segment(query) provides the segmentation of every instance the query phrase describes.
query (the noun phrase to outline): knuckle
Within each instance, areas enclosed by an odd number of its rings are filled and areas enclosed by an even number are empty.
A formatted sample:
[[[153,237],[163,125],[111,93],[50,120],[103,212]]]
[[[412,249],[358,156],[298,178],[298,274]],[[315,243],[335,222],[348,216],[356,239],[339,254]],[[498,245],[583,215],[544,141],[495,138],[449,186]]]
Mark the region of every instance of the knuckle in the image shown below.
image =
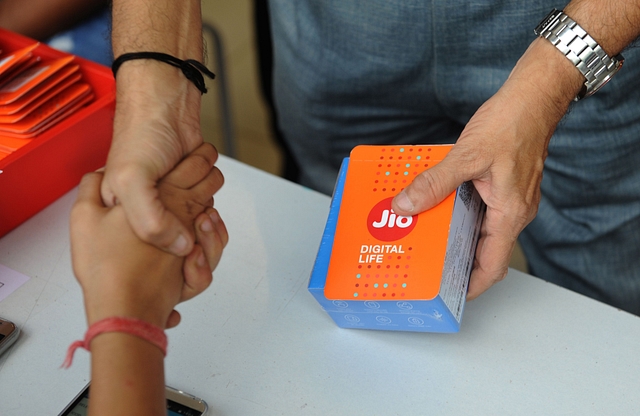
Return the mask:
[[[496,272],[496,276],[493,282],[493,284],[497,283],[504,280],[506,277],[508,273],[508,269],[506,268],[503,269]]]
[[[217,232],[215,237],[216,245],[220,249],[216,249],[216,255],[219,256],[226,245],[227,245],[228,241],[228,236],[226,233],[222,232]]]
[[[188,156],[190,163],[193,163],[198,169],[206,171],[210,170],[218,158],[218,153],[215,147],[211,144],[206,142],[201,144],[199,148],[198,148]]]
[[[195,201],[191,200],[185,200],[184,202],[184,206],[186,214],[190,217],[193,218],[199,214],[204,211],[204,209],[203,205]]]
[[[155,218],[147,217],[140,222],[140,226],[137,232],[140,238],[146,241],[160,242],[161,241],[165,231],[165,228],[160,220]]]
[[[209,207],[213,206],[213,196],[210,195],[212,194],[207,194],[207,195],[200,199],[199,202],[200,205],[202,209],[203,210]]]
[[[207,172],[213,167],[213,162],[208,158],[206,154],[202,153],[198,153],[193,155],[190,159],[191,167],[192,168],[198,171]]]
[[[520,200],[512,204],[512,215],[514,226],[518,233],[523,229],[534,219],[537,214],[538,204],[524,201]]]
[[[204,279],[202,279],[202,287],[201,285],[202,290],[204,290],[209,287],[213,280],[213,276],[212,273],[209,273],[205,275]]]
[[[115,170],[108,171],[105,180],[115,192],[117,195],[120,191],[128,189],[132,178],[135,174],[136,170],[126,166],[125,166],[114,171]]]
[[[216,167],[213,168],[214,175],[220,187],[224,184],[225,180],[224,176],[221,171],[221,170]]]
[[[212,195],[223,186],[224,182],[224,177],[220,170],[215,166],[211,171],[211,172],[207,178],[207,187],[211,195]]]
[[[213,165],[218,158],[218,154],[217,150],[213,144],[206,142],[202,144],[203,152],[210,163],[210,165]]]

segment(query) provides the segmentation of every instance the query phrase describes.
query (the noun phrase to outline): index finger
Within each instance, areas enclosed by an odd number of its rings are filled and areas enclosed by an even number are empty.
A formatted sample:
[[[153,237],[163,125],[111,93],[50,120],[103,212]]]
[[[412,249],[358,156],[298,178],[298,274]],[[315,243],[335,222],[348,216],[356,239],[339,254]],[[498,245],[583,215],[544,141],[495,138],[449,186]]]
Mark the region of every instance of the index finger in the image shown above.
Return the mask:
[[[480,237],[476,251],[475,266],[471,274],[467,296],[468,301],[474,299],[490,288],[494,284],[502,280],[506,277],[511,256],[517,240],[513,231],[515,227],[511,218],[496,212],[495,209],[488,208],[487,213],[483,222]]]
[[[162,181],[175,186],[181,189],[188,189],[195,185],[206,176],[211,170],[218,157],[217,151],[213,145],[209,143],[202,143],[200,146],[190,153],[174,168],[162,179]]]

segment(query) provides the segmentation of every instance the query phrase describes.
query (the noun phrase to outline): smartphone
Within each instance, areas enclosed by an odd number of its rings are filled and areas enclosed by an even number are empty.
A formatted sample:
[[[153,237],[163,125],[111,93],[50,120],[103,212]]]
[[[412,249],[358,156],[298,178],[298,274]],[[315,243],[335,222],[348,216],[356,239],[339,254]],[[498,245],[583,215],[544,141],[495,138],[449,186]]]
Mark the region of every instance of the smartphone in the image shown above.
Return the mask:
[[[20,332],[19,328],[11,322],[0,318],[0,355],[8,349],[16,340]]]
[[[167,410],[167,416],[203,416],[207,414],[208,406],[203,400],[168,386],[166,388]],[[57,416],[86,416],[88,411],[89,401],[90,397],[89,392],[90,382],[83,389],[63,411]]]

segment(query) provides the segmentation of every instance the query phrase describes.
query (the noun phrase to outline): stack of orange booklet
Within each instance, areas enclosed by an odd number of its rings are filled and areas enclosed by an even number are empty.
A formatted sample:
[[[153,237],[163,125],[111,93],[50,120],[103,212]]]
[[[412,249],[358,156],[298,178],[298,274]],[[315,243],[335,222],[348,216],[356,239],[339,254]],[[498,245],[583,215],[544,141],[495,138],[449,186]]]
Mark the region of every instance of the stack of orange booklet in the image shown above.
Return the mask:
[[[73,55],[55,59],[43,59],[34,52],[40,43],[35,43],[29,46],[10,53],[0,52],[0,159],[27,144],[34,138],[90,102],[94,96],[91,87],[82,81],[79,65],[75,64]]]

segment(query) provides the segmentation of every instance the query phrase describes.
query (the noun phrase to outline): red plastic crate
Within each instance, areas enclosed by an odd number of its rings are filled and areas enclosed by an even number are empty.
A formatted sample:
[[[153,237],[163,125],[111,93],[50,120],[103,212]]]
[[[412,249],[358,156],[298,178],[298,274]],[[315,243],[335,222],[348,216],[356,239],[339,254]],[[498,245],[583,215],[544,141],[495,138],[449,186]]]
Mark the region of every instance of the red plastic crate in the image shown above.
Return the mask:
[[[92,86],[95,97],[91,103],[35,138],[28,144],[0,160],[0,237],[4,235],[37,213],[78,184],[84,174],[104,166],[112,137],[112,126],[115,103],[115,82],[109,68],[81,58],[77,57],[74,62],[80,65],[83,80]],[[4,54],[27,46],[35,41],[0,28],[0,48]],[[45,59],[54,59],[69,55],[42,44],[33,52]]]

